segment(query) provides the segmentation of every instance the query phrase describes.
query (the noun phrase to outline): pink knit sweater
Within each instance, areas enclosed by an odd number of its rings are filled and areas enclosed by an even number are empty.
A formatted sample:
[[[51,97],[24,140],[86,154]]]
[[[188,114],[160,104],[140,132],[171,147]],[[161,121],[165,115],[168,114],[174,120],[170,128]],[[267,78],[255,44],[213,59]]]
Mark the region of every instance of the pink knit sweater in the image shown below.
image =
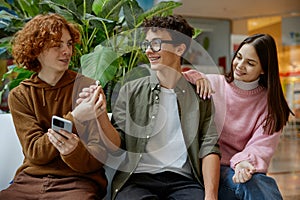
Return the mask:
[[[228,84],[223,75],[211,74],[209,75],[205,75],[209,80],[215,92],[212,97],[216,108],[215,120],[220,136],[219,142],[222,155],[221,162],[222,165],[229,165],[234,169],[235,165],[244,160],[248,161],[256,168],[256,172],[262,172],[266,173],[272,157],[279,141],[281,132],[277,132],[271,135],[264,133],[264,120],[267,114],[267,90],[260,86],[252,90],[243,90],[239,88],[233,83]],[[196,71],[190,70],[189,72],[183,73],[187,80],[193,83],[202,76]]]

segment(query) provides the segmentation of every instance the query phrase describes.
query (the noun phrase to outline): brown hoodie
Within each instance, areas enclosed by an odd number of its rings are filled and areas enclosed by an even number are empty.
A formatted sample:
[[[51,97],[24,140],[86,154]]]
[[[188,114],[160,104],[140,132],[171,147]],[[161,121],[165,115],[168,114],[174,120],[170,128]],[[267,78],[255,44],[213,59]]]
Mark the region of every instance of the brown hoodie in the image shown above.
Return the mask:
[[[67,70],[56,85],[52,86],[43,81],[35,73],[31,78],[24,81],[10,92],[8,100],[10,109],[13,119],[17,134],[19,138],[25,158],[23,163],[16,172],[17,175],[21,170],[31,175],[42,176],[51,175],[65,177],[75,176],[80,177],[85,177],[93,180],[99,183],[105,191],[107,184],[102,162],[103,163],[107,156],[106,152],[102,145],[98,128],[95,119],[81,124],[72,117],[71,112],[75,106],[76,98],[83,87],[87,87],[96,82],[75,72]],[[77,134],[81,137],[81,141],[73,152],[65,156],[61,155],[48,139],[47,132],[48,128],[51,128],[51,119],[53,115],[61,116],[74,122],[73,133]]]

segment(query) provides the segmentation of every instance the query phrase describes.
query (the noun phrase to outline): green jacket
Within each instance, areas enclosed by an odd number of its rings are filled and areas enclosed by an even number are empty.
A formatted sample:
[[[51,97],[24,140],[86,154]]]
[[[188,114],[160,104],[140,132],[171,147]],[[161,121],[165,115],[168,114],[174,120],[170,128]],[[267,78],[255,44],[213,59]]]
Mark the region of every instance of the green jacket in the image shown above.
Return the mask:
[[[159,102],[160,84],[154,72],[149,76],[145,77],[126,83],[120,90],[118,98],[113,108],[112,122],[119,132],[122,140],[121,149],[120,151],[126,154],[125,160],[122,162],[115,175],[112,182],[112,199],[114,199],[117,193],[129,178],[134,171],[141,157],[141,153],[145,153],[146,145],[155,124],[159,108]],[[174,89],[177,96],[178,106],[180,117],[182,130],[188,153],[188,159],[192,169],[192,173],[195,179],[203,186],[203,182],[201,166],[201,158],[213,153],[220,155],[218,143],[218,134],[214,122],[214,110],[212,100],[203,100],[197,95],[193,86],[181,77]]]

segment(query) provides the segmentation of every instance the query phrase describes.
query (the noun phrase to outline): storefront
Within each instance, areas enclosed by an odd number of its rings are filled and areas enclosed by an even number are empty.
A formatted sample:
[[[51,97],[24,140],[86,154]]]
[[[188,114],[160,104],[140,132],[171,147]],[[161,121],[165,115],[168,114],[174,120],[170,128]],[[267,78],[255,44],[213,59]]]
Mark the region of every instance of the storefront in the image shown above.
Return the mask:
[[[282,85],[288,102],[290,107],[293,111],[295,113],[295,117],[291,117],[290,123],[287,128],[293,130],[289,133],[295,133],[299,132],[300,124],[300,16],[294,16],[282,17],[277,16],[273,17],[250,19],[248,21],[248,34],[261,33],[267,33],[271,35],[275,38],[278,49],[278,55],[280,71],[280,76],[282,81]],[[256,27],[255,24],[265,24],[264,26]]]

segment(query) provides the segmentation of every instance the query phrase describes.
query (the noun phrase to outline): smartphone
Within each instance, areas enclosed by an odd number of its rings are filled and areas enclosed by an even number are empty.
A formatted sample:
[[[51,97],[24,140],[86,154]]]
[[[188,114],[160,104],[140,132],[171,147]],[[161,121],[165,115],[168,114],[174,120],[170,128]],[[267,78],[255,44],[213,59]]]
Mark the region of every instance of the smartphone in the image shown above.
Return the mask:
[[[63,129],[64,130],[70,133],[72,133],[72,122],[69,120],[56,116],[52,116],[52,129],[57,132],[59,133],[59,130]]]

